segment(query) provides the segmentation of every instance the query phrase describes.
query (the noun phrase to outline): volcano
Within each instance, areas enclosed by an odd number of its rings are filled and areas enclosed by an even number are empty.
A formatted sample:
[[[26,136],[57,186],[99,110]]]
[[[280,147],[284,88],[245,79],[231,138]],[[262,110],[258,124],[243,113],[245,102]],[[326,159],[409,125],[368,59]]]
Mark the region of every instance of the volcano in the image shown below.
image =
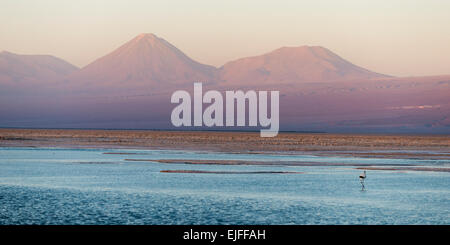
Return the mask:
[[[143,33],[137,36],[133,39],[112,52],[87,65],[68,79],[87,86],[93,85],[101,87],[101,86],[125,88],[143,88],[157,90],[169,86],[181,86],[184,84],[192,85],[193,82],[200,81],[213,81],[216,72],[216,68],[212,66],[202,64],[193,60],[167,41],[152,34]]]
[[[308,82],[324,82],[361,79],[368,79],[389,77],[389,76],[373,72],[353,64],[345,60],[326,48],[318,46],[301,46],[299,47],[283,47],[263,55],[238,59],[227,63],[220,68],[220,76],[222,81],[233,84],[271,84],[289,83],[292,84]]]

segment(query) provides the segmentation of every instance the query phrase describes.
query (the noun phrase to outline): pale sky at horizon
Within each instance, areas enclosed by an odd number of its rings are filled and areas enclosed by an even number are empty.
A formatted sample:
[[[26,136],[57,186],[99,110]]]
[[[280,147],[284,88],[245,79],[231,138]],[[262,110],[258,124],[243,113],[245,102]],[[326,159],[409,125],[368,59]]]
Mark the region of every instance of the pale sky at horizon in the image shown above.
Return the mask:
[[[225,63],[234,59],[262,54],[284,46],[320,45],[329,49],[352,63],[377,72],[398,76],[413,76],[450,74],[450,0],[383,0],[375,1],[361,0],[271,1],[253,0],[243,1],[233,0],[223,1],[205,0],[125,1],[99,0],[91,1],[85,0],[71,1],[43,0],[39,1],[25,0],[1,0],[0,5],[0,49],[21,54],[50,54],[81,67],[110,52],[141,33],[153,33],[163,38],[197,61],[219,67]]]

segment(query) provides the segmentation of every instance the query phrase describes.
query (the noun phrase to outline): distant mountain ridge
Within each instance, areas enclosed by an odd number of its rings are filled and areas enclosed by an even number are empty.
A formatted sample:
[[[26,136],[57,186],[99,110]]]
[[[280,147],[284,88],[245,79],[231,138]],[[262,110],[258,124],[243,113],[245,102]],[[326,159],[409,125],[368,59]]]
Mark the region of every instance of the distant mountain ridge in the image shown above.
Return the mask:
[[[20,83],[43,83],[59,79],[72,73],[79,70],[79,68],[59,58],[48,55],[20,55],[5,51],[0,53],[0,83],[13,85]]]
[[[56,57],[43,55],[18,55],[3,51],[0,55],[0,84],[9,81],[32,81],[60,79],[66,83],[72,83],[78,86],[138,87],[155,88],[159,86],[190,84],[197,81],[208,82],[218,82],[226,84],[267,84],[315,82],[325,82],[343,80],[385,78],[390,76],[377,73],[352,64],[325,48],[317,46],[283,47],[262,55],[243,58],[228,62],[220,68],[200,63],[190,58],[180,50],[162,38],[150,33],[142,33],[110,53],[96,60],[80,69]]]
[[[344,80],[385,78],[389,76],[373,72],[355,65],[343,59],[334,53],[327,49],[319,46],[302,46],[298,47],[284,47],[259,56],[248,57],[229,62],[220,68],[220,76],[222,80],[231,83],[245,83],[249,82],[261,84],[262,83],[281,83],[318,82]]]

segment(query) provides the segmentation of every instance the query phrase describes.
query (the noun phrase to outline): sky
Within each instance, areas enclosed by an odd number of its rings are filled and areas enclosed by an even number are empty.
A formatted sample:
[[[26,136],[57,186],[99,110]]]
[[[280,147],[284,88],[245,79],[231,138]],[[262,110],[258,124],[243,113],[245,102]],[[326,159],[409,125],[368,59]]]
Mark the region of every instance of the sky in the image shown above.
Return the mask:
[[[75,1],[59,0],[1,0],[0,5],[0,49],[21,54],[50,54],[63,59],[77,66],[82,67],[113,50],[141,33],[154,33],[171,43],[195,60],[219,67],[227,62],[238,58],[263,54],[284,46],[318,45],[328,48],[340,56],[355,64],[377,72],[397,76],[418,76],[450,74],[450,0],[339,0],[290,1],[284,0],[271,1],[255,0],[168,0],[160,1],[138,0],[79,0]]]

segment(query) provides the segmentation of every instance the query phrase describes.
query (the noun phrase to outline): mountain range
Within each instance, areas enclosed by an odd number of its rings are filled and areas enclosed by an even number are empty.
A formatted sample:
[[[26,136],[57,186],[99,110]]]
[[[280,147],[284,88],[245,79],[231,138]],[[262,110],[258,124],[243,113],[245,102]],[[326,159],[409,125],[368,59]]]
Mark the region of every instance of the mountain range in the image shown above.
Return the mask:
[[[398,78],[374,72],[353,64],[324,47],[316,46],[283,47],[262,55],[233,60],[218,68],[195,61],[167,41],[153,34],[140,34],[115,50],[80,69],[59,58],[47,55],[19,55],[4,51],[0,56],[0,126],[13,127],[141,128],[170,128],[170,114],[171,110],[170,93],[178,89],[192,89],[193,82],[202,81],[205,89],[228,89],[280,90],[281,129],[347,132],[450,132],[450,76],[441,76]]]
[[[152,88],[157,90],[163,87],[177,87],[185,85],[191,85],[193,81],[202,81],[206,83],[217,83],[237,85],[260,84],[291,84],[309,82],[323,82],[362,79],[385,78],[390,76],[376,73],[352,64],[325,48],[318,46],[283,47],[263,55],[244,58],[229,62],[219,68],[197,62],[190,58],[174,46],[165,40],[150,33],[139,35],[110,53],[79,69],[65,61],[51,56],[39,55],[21,55],[5,52],[0,53],[0,84],[15,82],[45,82],[59,80],[79,86],[93,86],[100,89],[106,87],[131,88]]]

